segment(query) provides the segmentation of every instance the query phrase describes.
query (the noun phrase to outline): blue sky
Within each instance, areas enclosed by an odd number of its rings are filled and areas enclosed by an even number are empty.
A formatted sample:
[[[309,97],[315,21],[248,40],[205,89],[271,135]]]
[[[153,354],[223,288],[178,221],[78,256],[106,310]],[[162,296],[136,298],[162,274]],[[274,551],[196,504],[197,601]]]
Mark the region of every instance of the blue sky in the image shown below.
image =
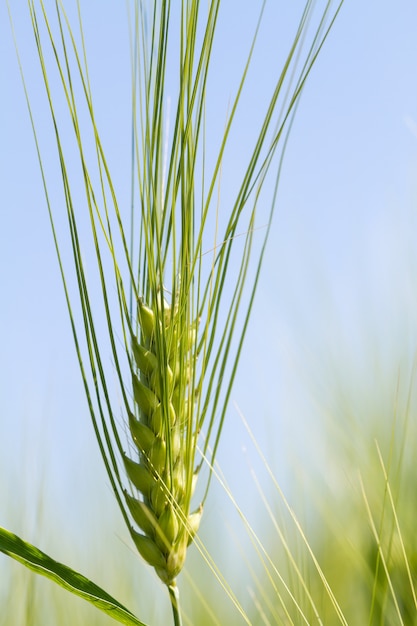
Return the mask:
[[[250,422],[283,482],[292,469],[285,458],[289,448],[302,458],[321,448],[317,431],[318,407],[332,403],[332,386],[342,379],[360,395],[367,388],[391,402],[399,368],[407,385],[416,345],[416,293],[417,49],[415,42],[416,6],[414,0],[347,1],[306,85],[287,152],[273,229],[253,317],[233,395],[221,461],[244,466],[242,447],[249,443],[233,404],[237,404]],[[97,479],[107,482],[101,471],[73,347],[29,121],[4,2],[0,7],[0,80],[2,84],[0,127],[0,178],[2,191],[0,241],[0,281],[3,291],[0,310],[0,464],[8,470],[0,485],[22,507],[35,495],[37,482],[45,480],[46,493],[65,509],[67,498],[74,499],[81,482],[85,498]],[[84,18],[91,48],[90,69],[114,176],[121,182],[128,167],[129,67],[125,10],[103,1],[85,3]],[[242,138],[236,138],[230,158],[239,166],[241,155],[256,128],[251,127],[252,111],[266,105],[266,91],[285,48],[295,16],[303,2],[286,3],[269,1],[258,61],[243,115]],[[219,34],[224,59],[219,55],[219,89],[216,110],[225,119],[233,87],[228,76],[242,63],[241,48],[253,26],[253,9],[261,3],[227,0]],[[19,46],[45,152],[54,155],[49,128],[25,3],[11,2]],[[247,488],[230,466],[232,487],[243,494]],[[53,189],[60,175],[53,157],[49,161]],[[8,513],[1,512],[0,525],[8,524]],[[54,470],[42,479],[43,464]]]

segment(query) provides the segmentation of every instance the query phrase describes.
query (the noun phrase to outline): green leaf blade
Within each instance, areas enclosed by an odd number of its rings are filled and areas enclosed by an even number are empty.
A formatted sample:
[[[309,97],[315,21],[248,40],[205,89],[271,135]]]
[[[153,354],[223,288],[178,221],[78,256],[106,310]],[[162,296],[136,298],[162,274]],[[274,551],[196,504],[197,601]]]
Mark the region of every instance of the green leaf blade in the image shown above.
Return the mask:
[[[0,527],[0,551],[14,559],[33,571],[50,579],[68,591],[86,600],[118,622],[130,626],[146,626],[143,622],[139,621],[129,610],[89,579],[65,565],[56,561],[34,546],[7,530]]]

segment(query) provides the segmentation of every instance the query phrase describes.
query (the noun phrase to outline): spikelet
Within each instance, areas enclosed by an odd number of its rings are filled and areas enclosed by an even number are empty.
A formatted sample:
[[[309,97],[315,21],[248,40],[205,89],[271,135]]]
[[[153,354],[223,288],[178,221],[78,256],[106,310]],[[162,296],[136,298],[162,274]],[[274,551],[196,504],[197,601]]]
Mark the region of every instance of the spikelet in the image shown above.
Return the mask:
[[[170,307],[164,300],[162,322],[155,320],[154,312],[140,300],[138,304],[138,319],[140,327],[140,337],[132,336],[132,351],[137,370],[132,373],[132,383],[136,412],[129,414],[129,428],[132,440],[138,452],[136,461],[126,456],[124,460],[127,475],[138,496],[124,493],[127,506],[138,530],[131,528],[131,535],[140,554],[155,570],[164,583],[171,585],[184,565],[187,548],[197,531],[202,513],[202,507],[190,514],[190,499],[195,487],[197,474],[192,474],[187,484],[186,445],[185,424],[190,406],[196,399],[196,393],[191,400],[186,391],[193,372],[198,321],[192,322],[185,337],[181,335],[176,307]]]

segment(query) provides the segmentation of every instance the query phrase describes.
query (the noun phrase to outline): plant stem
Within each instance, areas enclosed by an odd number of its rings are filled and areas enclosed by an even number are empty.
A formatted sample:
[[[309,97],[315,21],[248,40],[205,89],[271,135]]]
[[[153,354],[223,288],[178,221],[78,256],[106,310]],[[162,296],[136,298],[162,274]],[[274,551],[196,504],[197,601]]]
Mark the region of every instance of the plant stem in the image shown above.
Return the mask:
[[[172,606],[174,621],[174,626],[182,626],[182,622],[181,617],[179,605],[179,590],[175,582],[168,586],[168,589]]]

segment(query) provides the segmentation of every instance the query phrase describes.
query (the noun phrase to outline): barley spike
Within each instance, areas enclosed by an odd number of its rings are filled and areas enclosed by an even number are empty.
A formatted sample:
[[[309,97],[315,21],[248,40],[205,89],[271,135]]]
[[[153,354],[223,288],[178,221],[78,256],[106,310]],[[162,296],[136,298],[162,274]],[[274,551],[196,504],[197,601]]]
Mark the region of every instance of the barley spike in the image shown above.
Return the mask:
[[[160,298],[163,303],[163,314],[156,315],[151,307],[147,306],[141,298],[138,302],[138,318],[140,334],[132,337],[133,362],[138,370],[132,372],[132,382],[135,410],[129,413],[129,429],[136,451],[137,461],[126,456],[124,460],[128,477],[138,492],[137,496],[124,493],[128,509],[140,532],[132,528],[132,536],[139,552],[148,563],[154,566],[157,573],[166,584],[171,585],[183,567],[188,546],[197,531],[202,513],[202,507],[190,514],[190,503],[198,473],[189,471],[189,465],[186,461],[187,441],[186,425],[190,412],[194,410],[197,395],[191,385],[195,363],[192,351],[196,344],[198,322],[194,322],[182,333],[177,306],[170,307],[168,303]]]

